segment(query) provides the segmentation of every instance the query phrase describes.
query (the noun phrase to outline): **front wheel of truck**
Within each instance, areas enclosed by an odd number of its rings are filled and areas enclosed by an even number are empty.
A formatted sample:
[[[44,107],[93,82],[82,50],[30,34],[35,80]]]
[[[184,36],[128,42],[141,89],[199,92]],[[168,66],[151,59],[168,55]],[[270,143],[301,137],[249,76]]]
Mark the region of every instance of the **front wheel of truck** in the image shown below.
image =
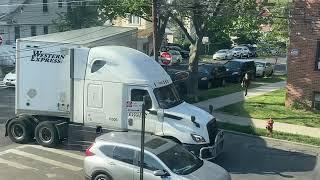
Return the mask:
[[[47,147],[54,147],[58,144],[59,140],[59,138],[57,130],[53,122],[47,121],[45,121],[38,124],[35,130],[35,137],[37,142],[41,145]]]

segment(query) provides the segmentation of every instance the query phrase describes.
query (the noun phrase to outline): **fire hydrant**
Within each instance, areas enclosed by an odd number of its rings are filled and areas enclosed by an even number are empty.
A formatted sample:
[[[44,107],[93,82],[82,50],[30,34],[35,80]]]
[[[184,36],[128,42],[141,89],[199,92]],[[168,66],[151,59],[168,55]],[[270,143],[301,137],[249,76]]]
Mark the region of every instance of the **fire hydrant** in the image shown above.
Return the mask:
[[[272,136],[273,130],[273,126],[274,122],[272,118],[270,117],[268,121],[267,120],[266,128],[268,132],[268,136]]]

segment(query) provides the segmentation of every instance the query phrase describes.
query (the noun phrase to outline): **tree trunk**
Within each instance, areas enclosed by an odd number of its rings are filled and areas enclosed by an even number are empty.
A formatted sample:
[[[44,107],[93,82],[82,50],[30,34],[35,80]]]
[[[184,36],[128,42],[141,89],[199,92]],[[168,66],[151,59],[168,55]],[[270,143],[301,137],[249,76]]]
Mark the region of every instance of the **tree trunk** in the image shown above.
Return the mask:
[[[189,95],[195,98],[195,101],[198,101],[197,91],[198,89],[198,69],[199,55],[201,51],[202,45],[202,38],[198,38],[195,43],[196,44],[191,44],[190,48],[189,67],[190,74],[189,87],[188,86],[189,91]]]

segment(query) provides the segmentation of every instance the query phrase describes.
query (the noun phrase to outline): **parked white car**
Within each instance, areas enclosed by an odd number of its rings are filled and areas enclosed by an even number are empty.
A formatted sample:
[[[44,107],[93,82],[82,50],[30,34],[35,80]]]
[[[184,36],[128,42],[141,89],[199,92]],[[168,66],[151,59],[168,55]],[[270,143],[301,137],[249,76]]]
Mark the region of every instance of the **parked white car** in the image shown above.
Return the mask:
[[[232,59],[233,56],[230,50],[228,49],[222,49],[218,51],[213,55],[213,60],[228,60]]]
[[[175,180],[231,180],[229,173],[224,169],[218,165],[208,161],[200,159],[180,145],[170,140],[162,138],[158,136],[146,134],[145,139],[144,169],[143,174],[145,180],[162,180],[166,179]],[[140,143],[141,133],[137,132],[111,132],[98,137],[93,145],[86,150],[86,157],[84,161],[84,170],[86,180],[137,180],[140,176]]]
[[[15,70],[14,70],[10,72],[4,77],[3,82],[5,85],[5,86],[10,87],[15,86],[16,84],[16,75]]]
[[[270,76],[272,75],[274,71],[274,67],[271,63],[263,61],[255,61],[256,67],[256,76],[260,76],[262,77],[266,76]]]
[[[161,65],[170,65],[177,64],[181,63],[183,59],[179,51],[174,50],[170,50],[168,51],[160,52],[160,55],[159,60],[161,61],[159,61]]]
[[[242,46],[236,46],[238,47],[234,47],[231,51],[232,51],[232,55],[235,57],[240,58],[249,58],[250,50],[249,51],[248,47]]]

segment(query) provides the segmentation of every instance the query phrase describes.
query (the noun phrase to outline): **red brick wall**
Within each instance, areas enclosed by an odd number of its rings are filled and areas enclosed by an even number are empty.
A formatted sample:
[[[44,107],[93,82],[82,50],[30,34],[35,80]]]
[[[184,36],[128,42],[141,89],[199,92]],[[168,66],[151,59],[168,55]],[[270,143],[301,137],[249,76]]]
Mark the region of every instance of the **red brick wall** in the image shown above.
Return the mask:
[[[320,92],[320,71],[315,71],[315,62],[317,54],[317,40],[320,39],[320,0],[294,0],[294,6],[292,12],[292,17],[290,21],[290,41],[288,57],[288,69],[287,92],[286,105],[290,106],[296,101],[303,103],[309,107],[312,107],[313,95],[314,91]],[[293,49],[297,49],[299,53],[295,56],[291,53]]]

